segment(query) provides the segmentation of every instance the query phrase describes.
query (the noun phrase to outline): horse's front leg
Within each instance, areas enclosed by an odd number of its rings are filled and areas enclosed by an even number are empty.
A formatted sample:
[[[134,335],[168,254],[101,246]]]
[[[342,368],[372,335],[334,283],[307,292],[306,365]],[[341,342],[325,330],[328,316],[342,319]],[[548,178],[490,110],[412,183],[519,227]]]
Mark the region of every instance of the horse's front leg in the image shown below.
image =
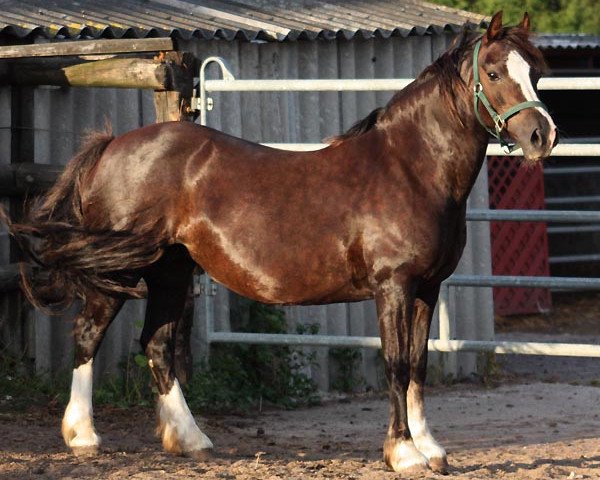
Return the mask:
[[[410,337],[415,294],[414,289],[410,281],[396,276],[379,284],[376,300],[386,375],[389,387],[390,407],[390,419],[387,437],[384,444],[384,459],[387,465],[395,471],[405,473],[413,473],[428,470],[427,458],[417,449],[412,439],[408,421],[407,406],[407,394],[410,378]]]
[[[427,458],[431,469],[440,473],[446,473],[448,464],[445,451],[432,436],[426,421],[424,402],[424,387],[427,370],[427,345],[432,317],[439,291],[439,286],[425,292],[419,292],[415,304],[412,326],[412,333],[410,337],[410,382],[407,394],[408,421],[412,437],[415,445]]]

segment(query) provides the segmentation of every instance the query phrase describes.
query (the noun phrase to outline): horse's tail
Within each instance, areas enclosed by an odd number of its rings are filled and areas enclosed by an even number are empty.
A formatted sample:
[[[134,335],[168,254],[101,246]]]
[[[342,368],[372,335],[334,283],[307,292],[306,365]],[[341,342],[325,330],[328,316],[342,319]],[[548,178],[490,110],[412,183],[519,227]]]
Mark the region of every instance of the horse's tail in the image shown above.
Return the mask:
[[[23,291],[32,304],[48,313],[60,313],[67,309],[75,298],[85,299],[87,291],[96,290],[111,295],[141,296],[131,271],[144,267],[156,261],[162,253],[162,245],[159,236],[151,231],[133,232],[125,230],[92,230],[84,227],[81,197],[81,188],[113,137],[109,129],[105,132],[94,132],[85,139],[82,148],[68,164],[59,179],[45,195],[32,203],[22,223],[13,223],[4,210],[0,209],[0,219],[7,224],[10,234],[15,238],[29,265],[21,263],[21,285]]]

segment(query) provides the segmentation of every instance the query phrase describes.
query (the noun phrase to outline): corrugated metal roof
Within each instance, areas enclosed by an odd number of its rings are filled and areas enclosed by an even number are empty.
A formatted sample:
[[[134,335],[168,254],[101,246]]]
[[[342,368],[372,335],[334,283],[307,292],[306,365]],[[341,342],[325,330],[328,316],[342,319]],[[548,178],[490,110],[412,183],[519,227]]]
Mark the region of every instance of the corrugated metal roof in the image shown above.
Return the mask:
[[[341,37],[350,39],[358,35],[365,38],[416,35],[459,30],[465,22],[479,27],[488,17],[418,0],[301,0],[116,0],[0,0],[0,31],[6,35],[20,38],[41,35],[51,38],[135,38],[163,36],[210,38],[275,41]]]
[[[576,49],[589,48],[596,49],[600,48],[600,35],[570,34],[541,34],[536,36],[534,41],[539,48],[546,49]]]

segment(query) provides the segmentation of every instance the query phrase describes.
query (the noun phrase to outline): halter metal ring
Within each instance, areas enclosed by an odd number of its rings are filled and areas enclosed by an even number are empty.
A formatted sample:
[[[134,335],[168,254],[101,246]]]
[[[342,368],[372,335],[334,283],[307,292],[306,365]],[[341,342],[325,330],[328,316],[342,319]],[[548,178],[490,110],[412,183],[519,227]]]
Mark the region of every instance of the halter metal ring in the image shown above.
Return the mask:
[[[477,94],[483,91],[483,87],[481,83],[479,82],[474,85],[474,92]]]

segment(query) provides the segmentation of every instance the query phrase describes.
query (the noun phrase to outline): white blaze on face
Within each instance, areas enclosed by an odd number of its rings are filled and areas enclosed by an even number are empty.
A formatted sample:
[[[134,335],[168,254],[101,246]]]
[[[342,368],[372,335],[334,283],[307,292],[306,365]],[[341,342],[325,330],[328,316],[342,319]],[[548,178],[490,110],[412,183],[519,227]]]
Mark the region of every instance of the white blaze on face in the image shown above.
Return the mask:
[[[509,53],[506,65],[509,76],[519,85],[526,101],[540,101],[532,84],[530,76],[530,66],[520,54],[517,51],[513,50]],[[539,107],[534,108],[539,112],[548,120],[550,128],[550,135],[549,140],[550,144],[553,144],[556,136],[556,126],[547,111]]]

